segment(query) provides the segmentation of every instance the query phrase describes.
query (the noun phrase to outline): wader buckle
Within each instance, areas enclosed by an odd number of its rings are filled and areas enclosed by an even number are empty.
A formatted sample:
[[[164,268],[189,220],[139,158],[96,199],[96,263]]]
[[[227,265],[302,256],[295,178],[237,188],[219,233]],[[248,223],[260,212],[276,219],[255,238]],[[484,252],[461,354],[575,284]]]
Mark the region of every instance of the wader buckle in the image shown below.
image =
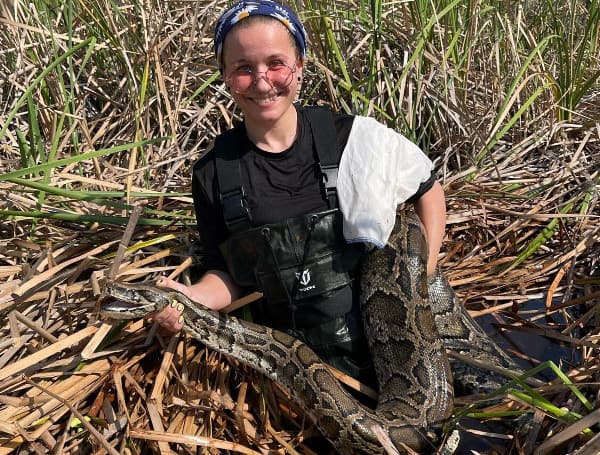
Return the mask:
[[[245,192],[243,187],[240,187],[226,193],[220,195],[221,203],[223,207],[223,214],[226,224],[229,229],[238,224],[244,222],[249,225],[251,220],[251,215],[249,210]]]
[[[324,191],[325,195],[327,199],[330,204],[330,208],[336,207],[337,202],[336,198],[337,192],[338,165],[323,165],[320,163],[318,163],[322,181],[322,187]],[[335,204],[332,206],[331,204]]]

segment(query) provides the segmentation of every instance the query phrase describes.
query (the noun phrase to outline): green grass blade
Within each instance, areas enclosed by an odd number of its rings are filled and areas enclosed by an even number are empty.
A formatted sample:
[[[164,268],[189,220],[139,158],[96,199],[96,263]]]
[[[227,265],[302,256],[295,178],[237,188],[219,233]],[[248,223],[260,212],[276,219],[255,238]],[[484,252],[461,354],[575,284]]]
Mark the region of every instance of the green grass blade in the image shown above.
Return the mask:
[[[142,147],[151,144],[157,143],[166,139],[167,138],[156,138],[138,142],[126,144],[98,150],[79,155],[61,159],[39,165],[33,166],[23,169],[14,171],[0,175],[0,181],[4,181],[15,178],[21,177],[27,175],[49,170],[57,167],[80,162],[86,160],[109,155],[119,152],[137,147]]]
[[[11,122],[14,118],[21,107],[26,101],[38,84],[65,60],[86,46],[94,47],[96,42],[95,37],[90,37],[84,41],[66,51],[66,52],[50,63],[34,80],[27,88],[15,104],[13,108],[9,113],[0,132],[0,139],[2,139],[6,133]]]
[[[535,238],[518,256],[501,274],[504,274],[521,264],[523,262],[533,254],[543,245],[555,235],[560,225],[560,218],[554,218],[543,228],[542,232],[535,237]],[[570,202],[558,212],[561,214],[565,214],[570,212],[574,205],[574,202]]]
[[[168,234],[152,238],[142,242],[138,242],[130,246],[125,250],[127,254],[130,254],[137,251],[146,249],[151,246],[155,246],[176,238],[175,234]],[[102,257],[102,259],[111,259],[116,256],[117,252],[112,252]]]
[[[70,213],[54,213],[35,211],[0,210],[0,219],[47,219],[65,221],[85,224],[90,223],[111,224],[124,226],[128,224],[130,217],[99,215],[76,214]],[[139,225],[154,226],[178,225],[183,223],[174,222],[169,220],[141,218],[137,221]]]
[[[521,118],[526,111],[531,107],[536,100],[549,86],[545,84],[536,89],[534,93],[524,102],[520,106],[516,113],[511,117],[501,129],[497,130],[495,134],[488,140],[483,150],[479,152],[475,159],[475,163],[478,167],[487,155],[494,147]],[[522,86],[524,87],[527,81],[524,81]],[[500,122],[496,124],[499,126]],[[510,106],[506,107],[510,109]]]
[[[198,87],[183,103],[184,107],[189,105],[192,101],[200,95],[210,86],[216,81],[218,80],[221,74],[220,71],[216,71],[211,74],[209,78]]]
[[[134,206],[126,203],[100,197],[93,192],[88,192],[76,190],[67,190],[50,185],[30,180],[26,180],[18,178],[8,179],[8,181],[46,193],[62,197],[69,200],[90,202],[96,204],[126,210],[133,210]],[[179,214],[175,211],[169,212],[144,208],[143,213],[158,216],[164,218],[174,218],[178,220],[195,220],[195,216]],[[175,197],[177,196],[170,193],[160,193],[153,196],[162,198]],[[125,196],[126,192],[119,192],[119,195],[114,195],[113,198]],[[139,197],[148,198],[147,193]],[[101,192],[104,194],[110,194],[107,192]]]

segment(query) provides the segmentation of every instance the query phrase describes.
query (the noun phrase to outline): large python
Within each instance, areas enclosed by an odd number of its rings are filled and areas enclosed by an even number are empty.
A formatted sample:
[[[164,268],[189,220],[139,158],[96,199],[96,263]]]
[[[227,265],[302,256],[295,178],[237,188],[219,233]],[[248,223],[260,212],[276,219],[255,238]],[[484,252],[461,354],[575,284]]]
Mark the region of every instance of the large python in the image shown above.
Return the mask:
[[[432,451],[441,425],[452,413],[453,381],[445,349],[450,348],[501,367],[515,367],[510,358],[479,328],[456,298],[451,288],[439,271],[428,282],[426,274],[426,243],[420,222],[413,213],[403,213],[397,217],[394,229],[386,246],[368,254],[363,263],[361,274],[361,309],[380,388],[377,407],[373,410],[361,404],[342,387],[327,367],[307,345],[284,333],[200,307],[181,293],[148,285],[107,282],[104,293],[118,300],[102,305],[101,313],[116,320],[139,318],[173,303],[183,305],[184,330],[210,348],[232,356],[277,382],[301,404],[322,432],[341,454],[379,454],[384,452],[375,433],[375,427],[382,429],[399,451],[404,453],[404,445],[416,451]]]

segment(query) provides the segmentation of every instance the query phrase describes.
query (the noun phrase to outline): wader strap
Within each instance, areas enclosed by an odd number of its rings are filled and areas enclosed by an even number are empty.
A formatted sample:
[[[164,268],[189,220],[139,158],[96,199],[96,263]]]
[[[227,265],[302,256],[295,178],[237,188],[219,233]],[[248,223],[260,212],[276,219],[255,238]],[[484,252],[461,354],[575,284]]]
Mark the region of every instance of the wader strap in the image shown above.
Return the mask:
[[[330,109],[323,107],[310,107],[306,109],[316,150],[317,167],[321,177],[321,188],[324,197],[327,201],[329,209],[337,208],[338,204],[336,188],[337,184],[338,168],[341,155],[337,148],[336,133],[333,115]]]
[[[222,205],[225,224],[231,233],[243,231],[251,228],[251,214],[248,208],[246,196],[242,183],[242,178],[240,166],[240,154],[238,149],[240,129],[235,128],[218,137],[215,144],[216,156],[216,166],[220,199]],[[337,149],[336,132],[333,114],[328,108],[320,107],[310,107],[306,108],[315,147],[317,166],[318,171],[321,177],[321,188],[323,196],[327,201],[329,209],[338,208],[337,194],[336,190],[339,160],[341,155]]]
[[[242,183],[242,179],[240,165],[240,154],[238,149],[239,139],[237,140],[236,135],[239,136],[237,128],[228,132],[218,138],[215,144],[216,156],[216,167],[218,182],[220,202],[223,208],[223,215],[226,226],[232,233],[250,229],[251,227],[251,215],[249,211],[245,192]]]

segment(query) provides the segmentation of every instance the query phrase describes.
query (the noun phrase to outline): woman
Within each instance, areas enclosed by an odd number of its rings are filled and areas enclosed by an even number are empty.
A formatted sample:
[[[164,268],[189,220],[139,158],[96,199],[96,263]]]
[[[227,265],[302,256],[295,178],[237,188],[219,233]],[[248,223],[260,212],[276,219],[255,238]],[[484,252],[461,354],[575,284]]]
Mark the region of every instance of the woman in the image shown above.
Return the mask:
[[[320,109],[302,108],[294,103],[301,85],[306,52],[306,36],[303,26],[292,11],[277,3],[263,0],[236,3],[225,11],[218,21],[215,34],[216,57],[229,91],[244,115],[244,124],[218,137],[213,149],[197,162],[193,171],[193,192],[199,231],[203,245],[202,263],[208,270],[198,282],[189,287],[166,278],[159,279],[159,284],[182,292],[197,303],[219,311],[254,287],[265,294],[264,302],[253,309],[255,318],[260,322],[293,334],[311,345],[325,360],[359,380],[373,384],[369,357],[363,337],[357,300],[359,289],[355,278],[366,240],[381,247],[391,229],[397,204],[406,200],[413,203],[425,229],[429,247],[428,274],[433,273],[445,229],[445,206],[443,190],[432,176],[432,164],[414,144],[371,119],[333,113]],[[167,308],[155,316],[155,320],[171,331],[181,330],[180,312],[175,308]],[[387,219],[377,217],[378,211],[387,211]]]

